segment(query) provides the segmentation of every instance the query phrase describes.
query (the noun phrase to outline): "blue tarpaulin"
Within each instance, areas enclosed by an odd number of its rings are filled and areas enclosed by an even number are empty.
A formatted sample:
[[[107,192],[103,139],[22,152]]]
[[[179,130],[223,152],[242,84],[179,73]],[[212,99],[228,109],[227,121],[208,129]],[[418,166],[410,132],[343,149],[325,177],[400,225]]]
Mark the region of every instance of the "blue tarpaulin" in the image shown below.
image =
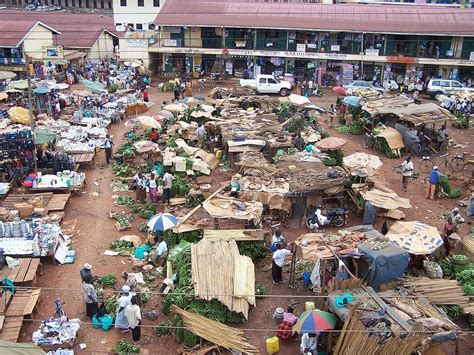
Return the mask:
[[[359,243],[357,246],[362,254],[362,259],[366,261],[371,268],[366,280],[369,285],[374,286],[389,282],[403,274],[408,267],[409,259],[409,253],[405,250],[399,247],[396,243],[392,242],[392,245],[379,250],[371,250],[373,243]],[[365,271],[360,270],[362,275]]]

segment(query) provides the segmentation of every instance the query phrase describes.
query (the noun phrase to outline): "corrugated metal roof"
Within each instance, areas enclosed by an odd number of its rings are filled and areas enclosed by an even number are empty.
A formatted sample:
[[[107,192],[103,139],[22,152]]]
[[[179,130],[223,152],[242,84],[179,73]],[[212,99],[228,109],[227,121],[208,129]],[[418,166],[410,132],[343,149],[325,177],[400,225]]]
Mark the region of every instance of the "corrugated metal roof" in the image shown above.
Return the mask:
[[[9,20],[7,21],[0,21],[0,46],[7,47],[17,47],[28,33],[32,30],[38,25],[49,27],[39,21],[31,20],[27,20],[17,21]],[[53,32],[59,33],[54,29],[50,27]]]
[[[0,10],[0,44],[2,41],[3,37],[16,36],[16,33],[22,29],[21,22],[35,22],[40,21],[62,33],[58,37],[57,44],[62,46],[82,48],[89,48],[93,46],[101,34],[105,30],[117,35],[112,17],[92,14],[51,13],[31,12],[8,10]]]
[[[241,0],[167,0],[154,22],[159,25],[178,26],[216,26],[289,29],[300,29],[330,31],[345,31],[383,33],[418,34],[438,34],[474,36],[474,9],[467,9],[426,6],[414,6],[370,4],[336,4],[282,3],[252,2]]]

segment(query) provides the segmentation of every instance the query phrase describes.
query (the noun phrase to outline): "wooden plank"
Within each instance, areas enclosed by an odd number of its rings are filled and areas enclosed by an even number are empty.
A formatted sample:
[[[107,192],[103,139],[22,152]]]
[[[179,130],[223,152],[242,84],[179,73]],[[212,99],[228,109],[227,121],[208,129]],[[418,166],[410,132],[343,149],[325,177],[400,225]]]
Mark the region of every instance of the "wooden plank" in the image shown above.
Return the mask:
[[[31,259],[30,265],[27,273],[24,278],[23,282],[30,282],[34,280],[36,276],[40,262],[40,259],[38,258],[35,258]]]
[[[13,297],[12,293],[8,291],[9,292],[4,292],[0,298],[0,314],[5,314],[6,311]]]
[[[6,317],[4,323],[2,332],[0,334],[0,339],[3,340],[12,341],[16,342],[18,339],[23,321],[23,317],[19,317]]]
[[[203,203],[211,199],[219,193],[224,189],[224,186],[221,186],[218,190],[213,193],[205,200],[200,204],[194,208],[183,217],[178,219],[178,225],[180,225],[187,221],[190,217],[202,207]]]
[[[0,331],[2,331],[5,319],[5,317],[6,316],[2,315],[0,317]]]
[[[34,289],[36,290],[32,290],[32,292],[23,310],[23,314],[24,316],[32,314],[37,303],[40,295],[40,289]]]
[[[68,202],[70,196],[69,192],[65,194],[54,194],[46,206],[46,208],[48,212],[55,211],[63,211]]]
[[[53,195],[53,193],[51,192],[47,192],[45,193],[37,193],[33,196],[30,194],[11,194],[7,196],[1,205],[5,208],[8,209],[15,209],[15,205],[19,203],[27,203],[34,197],[42,197],[44,201],[45,205],[47,204]]]
[[[33,259],[29,258],[23,258],[25,259],[21,259],[21,262],[18,273],[16,277],[15,283],[17,282],[21,283],[23,282],[26,275],[30,266],[31,260]]]
[[[212,241],[219,240],[224,240],[247,241],[264,241],[263,230],[259,229],[240,229],[218,230],[211,230],[205,229],[204,232],[203,237]],[[256,235],[260,233],[262,235]]]
[[[15,268],[12,269],[10,273],[9,278],[11,281],[15,282],[17,278],[17,276],[25,259],[21,259],[23,258],[17,260],[19,260],[19,266]]]

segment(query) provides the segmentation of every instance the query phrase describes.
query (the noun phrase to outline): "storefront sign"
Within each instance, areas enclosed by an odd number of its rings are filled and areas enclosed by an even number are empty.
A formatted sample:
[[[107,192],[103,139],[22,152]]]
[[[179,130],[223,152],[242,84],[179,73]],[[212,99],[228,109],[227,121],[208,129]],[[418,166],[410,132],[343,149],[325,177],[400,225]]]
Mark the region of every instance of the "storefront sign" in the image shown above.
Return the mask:
[[[169,47],[176,47],[177,45],[177,40],[175,39],[166,39],[164,40],[163,40],[162,44],[164,45],[162,46]]]
[[[175,33],[181,33],[181,27],[169,26],[162,26],[162,32]]]
[[[43,58],[46,59],[63,59],[64,57],[63,48],[59,46],[55,47],[43,47]]]
[[[406,64],[416,63],[416,58],[412,57],[405,57],[391,56],[387,56],[387,62],[391,63]]]
[[[147,40],[143,39],[126,39],[125,42],[127,46],[132,47],[147,47]]]
[[[379,54],[379,49],[366,49],[365,52],[366,55],[373,56],[378,56]]]
[[[235,46],[238,48],[245,48],[247,44],[247,41],[235,41]]]
[[[331,45],[330,50],[332,51],[339,52],[340,50],[340,45]]]
[[[26,71],[27,69],[27,67],[25,66],[8,66],[0,65],[0,70],[7,71],[15,71],[13,72],[22,71]]]
[[[297,52],[305,52],[306,50],[306,45],[304,44],[297,44],[296,49]]]

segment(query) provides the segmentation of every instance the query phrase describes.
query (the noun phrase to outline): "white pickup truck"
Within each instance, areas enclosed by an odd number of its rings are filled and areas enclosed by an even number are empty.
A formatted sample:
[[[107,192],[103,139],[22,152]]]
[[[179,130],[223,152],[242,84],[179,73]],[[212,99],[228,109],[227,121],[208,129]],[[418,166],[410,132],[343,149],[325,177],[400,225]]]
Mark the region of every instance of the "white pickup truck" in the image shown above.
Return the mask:
[[[286,81],[280,81],[271,75],[257,75],[256,79],[241,79],[239,84],[243,87],[249,87],[255,89],[257,94],[280,94],[281,96],[285,96],[289,94],[293,90],[293,86],[290,82]]]

